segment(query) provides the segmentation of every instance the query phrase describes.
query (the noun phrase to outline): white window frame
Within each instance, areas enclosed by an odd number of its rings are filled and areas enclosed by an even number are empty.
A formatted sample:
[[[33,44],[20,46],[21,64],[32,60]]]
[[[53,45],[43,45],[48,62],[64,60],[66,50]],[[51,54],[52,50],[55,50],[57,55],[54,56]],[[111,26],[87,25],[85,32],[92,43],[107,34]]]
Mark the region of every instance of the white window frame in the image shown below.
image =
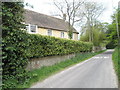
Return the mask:
[[[32,24],[27,24],[28,26],[28,30],[27,28],[28,33],[33,34],[37,33],[38,29],[38,27],[39,26],[35,25],[36,29],[35,32],[31,32],[31,25],[34,25]]]
[[[72,39],[74,40],[74,32],[72,35]]]
[[[47,34],[48,36],[52,36],[52,30],[50,29],[48,29]],[[50,31],[50,32],[49,33],[49,31]]]
[[[64,32],[62,30],[61,34],[61,38],[64,38]]]
[[[29,34],[30,28],[30,24],[26,24],[26,29]]]

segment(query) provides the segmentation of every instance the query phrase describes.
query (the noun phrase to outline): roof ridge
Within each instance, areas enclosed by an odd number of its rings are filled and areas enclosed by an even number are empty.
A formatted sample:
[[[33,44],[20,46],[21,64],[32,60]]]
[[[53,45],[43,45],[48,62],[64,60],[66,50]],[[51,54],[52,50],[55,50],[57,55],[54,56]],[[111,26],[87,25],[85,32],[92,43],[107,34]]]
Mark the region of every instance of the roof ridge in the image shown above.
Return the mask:
[[[25,9],[25,10],[33,12],[39,14],[44,15],[48,17],[51,17],[57,19],[64,21],[65,20],[52,16],[48,15],[35,11],[29,9]]]

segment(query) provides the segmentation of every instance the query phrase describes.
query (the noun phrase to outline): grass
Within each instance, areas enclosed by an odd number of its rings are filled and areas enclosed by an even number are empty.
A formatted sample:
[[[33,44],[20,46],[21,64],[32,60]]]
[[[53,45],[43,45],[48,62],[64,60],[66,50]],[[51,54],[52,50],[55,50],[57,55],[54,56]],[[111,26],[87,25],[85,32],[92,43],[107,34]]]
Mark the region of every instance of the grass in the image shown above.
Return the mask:
[[[25,75],[30,76],[26,79],[25,80],[25,81],[19,84],[16,84],[15,88],[30,88],[31,86],[32,85],[39,81],[41,81],[52,75],[65,69],[78,63],[88,59],[92,57],[105,51],[107,50],[104,50],[99,52],[93,53],[86,53],[76,54],[76,56],[75,57],[65,61],[63,61],[57,64],[50,66],[45,66],[39,69],[37,69],[27,72],[27,74]],[[11,80],[13,81],[15,80]],[[11,82],[13,83],[15,82]]]
[[[118,48],[115,48],[115,50],[112,55],[112,58],[114,65],[115,70],[118,77],[119,83],[120,85],[120,48],[116,47]]]
[[[29,82],[22,85],[18,86],[18,88],[28,88],[33,84],[34,84],[39,81],[41,81],[50,76],[67,68],[78,63],[90,58],[107,50],[104,50],[99,52],[93,53],[88,53],[78,54],[73,58],[69,60],[63,61],[57,64],[50,66],[43,67],[39,69],[36,69],[28,73],[31,74],[33,76],[29,81]]]

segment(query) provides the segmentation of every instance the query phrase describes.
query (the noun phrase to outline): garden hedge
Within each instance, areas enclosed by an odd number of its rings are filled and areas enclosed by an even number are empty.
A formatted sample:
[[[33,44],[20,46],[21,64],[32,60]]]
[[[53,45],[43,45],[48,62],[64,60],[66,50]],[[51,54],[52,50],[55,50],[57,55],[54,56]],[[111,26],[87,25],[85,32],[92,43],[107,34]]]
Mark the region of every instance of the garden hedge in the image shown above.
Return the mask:
[[[56,55],[62,55],[74,53],[83,52],[90,52],[92,50],[92,46],[94,46],[90,43],[84,42],[71,40],[61,39],[53,37],[47,36],[36,35],[30,34],[28,38],[29,44],[29,48],[28,46],[27,53],[28,57],[32,58],[37,57],[53,56]]]

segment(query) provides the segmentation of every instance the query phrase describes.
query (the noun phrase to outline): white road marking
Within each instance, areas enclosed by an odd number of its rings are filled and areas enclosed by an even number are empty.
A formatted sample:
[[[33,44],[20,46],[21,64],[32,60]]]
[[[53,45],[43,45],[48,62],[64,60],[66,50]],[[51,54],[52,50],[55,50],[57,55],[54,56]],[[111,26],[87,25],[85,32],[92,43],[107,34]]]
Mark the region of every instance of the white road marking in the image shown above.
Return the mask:
[[[92,57],[96,59],[105,58],[110,58],[108,57],[104,57],[100,56],[102,57]]]

